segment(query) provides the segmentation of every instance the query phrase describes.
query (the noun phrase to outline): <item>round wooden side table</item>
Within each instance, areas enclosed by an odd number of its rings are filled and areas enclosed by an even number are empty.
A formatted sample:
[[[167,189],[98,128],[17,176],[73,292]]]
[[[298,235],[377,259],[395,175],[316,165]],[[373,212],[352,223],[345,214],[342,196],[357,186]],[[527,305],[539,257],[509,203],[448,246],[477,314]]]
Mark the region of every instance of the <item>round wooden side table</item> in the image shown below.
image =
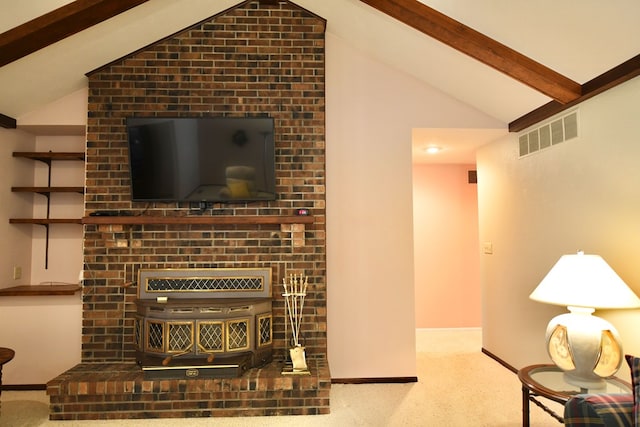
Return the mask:
[[[2,388],[2,368],[5,363],[7,363],[12,360],[15,355],[15,351],[9,348],[0,347],[0,394],[1,396]]]
[[[604,380],[604,389],[592,390],[580,388],[565,381],[564,373],[557,366],[549,364],[540,364],[524,367],[518,371],[518,377],[522,384],[522,395],[523,427],[529,427],[530,423],[529,417],[530,413],[529,404],[531,401],[558,421],[564,423],[562,416],[556,413],[540,401],[535,397],[543,397],[550,400],[564,405],[572,396],[583,393],[595,392],[604,393],[632,393],[631,384],[618,378],[614,377],[608,378]]]

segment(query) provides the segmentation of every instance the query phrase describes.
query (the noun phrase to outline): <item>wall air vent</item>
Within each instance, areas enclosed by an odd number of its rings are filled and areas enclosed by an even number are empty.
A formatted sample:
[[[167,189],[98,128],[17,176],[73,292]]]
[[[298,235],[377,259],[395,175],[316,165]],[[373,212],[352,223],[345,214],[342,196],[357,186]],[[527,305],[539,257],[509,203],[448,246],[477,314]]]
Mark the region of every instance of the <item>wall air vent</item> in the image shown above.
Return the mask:
[[[578,110],[575,110],[565,115],[554,119],[552,121],[537,128],[527,131],[519,136],[519,156],[523,157],[536,152],[568,140],[578,137]]]

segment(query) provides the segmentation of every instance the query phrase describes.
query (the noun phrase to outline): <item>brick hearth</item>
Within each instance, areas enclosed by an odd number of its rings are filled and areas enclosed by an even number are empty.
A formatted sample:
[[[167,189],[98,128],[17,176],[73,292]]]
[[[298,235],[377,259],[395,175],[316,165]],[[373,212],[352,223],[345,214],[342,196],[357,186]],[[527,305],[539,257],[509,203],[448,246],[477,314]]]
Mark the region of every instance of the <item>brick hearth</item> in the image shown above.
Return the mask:
[[[281,375],[283,364],[276,361],[263,368],[250,370],[240,378],[224,379],[179,379],[145,380],[139,367],[132,363],[80,364],[49,382],[47,389],[51,402],[50,420],[65,420],[198,417],[304,415],[329,414],[330,372],[325,361],[313,360],[310,364],[311,375]]]

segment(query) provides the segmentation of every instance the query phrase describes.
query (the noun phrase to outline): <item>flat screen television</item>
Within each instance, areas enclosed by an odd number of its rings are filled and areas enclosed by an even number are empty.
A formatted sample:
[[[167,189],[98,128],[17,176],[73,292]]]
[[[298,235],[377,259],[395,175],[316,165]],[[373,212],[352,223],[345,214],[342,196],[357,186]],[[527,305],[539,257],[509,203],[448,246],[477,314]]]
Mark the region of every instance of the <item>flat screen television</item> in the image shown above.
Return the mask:
[[[197,118],[151,118],[133,117],[126,120],[128,140],[132,200],[143,202],[243,202],[275,200],[275,179],[274,119],[270,118],[233,118],[219,117]]]

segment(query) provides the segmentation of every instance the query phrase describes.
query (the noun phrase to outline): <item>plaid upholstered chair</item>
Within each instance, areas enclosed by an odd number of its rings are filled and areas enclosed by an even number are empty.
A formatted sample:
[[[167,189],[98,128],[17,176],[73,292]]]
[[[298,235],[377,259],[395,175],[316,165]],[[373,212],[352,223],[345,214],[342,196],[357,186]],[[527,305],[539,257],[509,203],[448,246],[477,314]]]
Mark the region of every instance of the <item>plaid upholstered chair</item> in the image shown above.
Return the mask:
[[[633,394],[585,394],[573,396],[565,405],[564,416],[565,425],[576,427],[605,426],[610,427],[622,426],[627,427],[640,427],[640,404],[637,400],[640,396],[640,358],[630,355],[625,356],[631,372],[632,388]]]
[[[634,427],[634,416],[633,412],[634,402],[634,398],[632,394],[584,394],[574,396],[565,404],[564,415],[565,426],[580,427],[604,426],[609,427]]]

